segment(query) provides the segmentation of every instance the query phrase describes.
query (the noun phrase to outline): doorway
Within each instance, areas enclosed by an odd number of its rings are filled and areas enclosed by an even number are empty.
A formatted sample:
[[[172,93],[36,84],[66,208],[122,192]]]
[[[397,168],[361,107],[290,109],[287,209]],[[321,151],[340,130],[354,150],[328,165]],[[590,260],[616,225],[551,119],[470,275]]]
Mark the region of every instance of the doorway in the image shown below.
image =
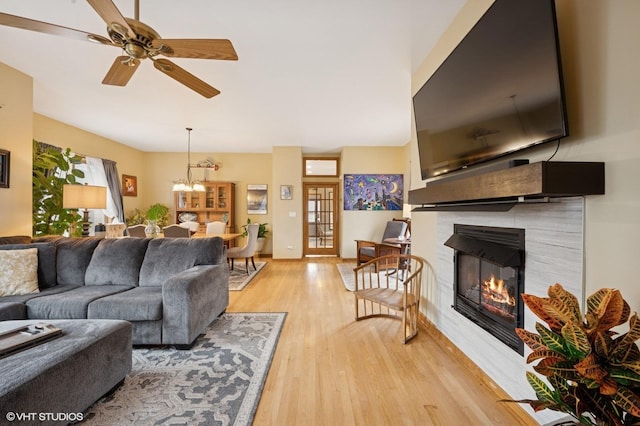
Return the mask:
[[[339,253],[339,233],[338,196],[338,183],[304,183],[304,209],[303,238],[304,242],[303,255],[333,255],[337,256]]]

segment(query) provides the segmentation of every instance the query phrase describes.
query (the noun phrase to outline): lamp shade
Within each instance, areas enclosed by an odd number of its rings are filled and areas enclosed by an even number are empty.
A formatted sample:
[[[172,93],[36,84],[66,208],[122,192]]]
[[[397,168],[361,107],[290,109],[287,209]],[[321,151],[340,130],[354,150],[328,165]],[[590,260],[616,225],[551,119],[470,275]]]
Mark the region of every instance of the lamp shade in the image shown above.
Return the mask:
[[[106,187],[87,185],[76,185],[68,184],[63,186],[63,208],[68,209],[102,209],[106,208]]]

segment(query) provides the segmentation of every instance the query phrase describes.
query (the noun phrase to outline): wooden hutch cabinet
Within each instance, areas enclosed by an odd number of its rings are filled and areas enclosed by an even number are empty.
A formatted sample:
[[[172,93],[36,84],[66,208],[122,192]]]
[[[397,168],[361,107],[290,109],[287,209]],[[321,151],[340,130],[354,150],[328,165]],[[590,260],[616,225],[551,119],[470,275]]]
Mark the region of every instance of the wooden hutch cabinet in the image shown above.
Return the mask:
[[[235,184],[231,182],[223,182],[206,181],[201,182],[205,188],[205,192],[176,192],[174,195],[174,204],[177,224],[186,221],[196,221],[200,223],[200,231],[205,233],[207,223],[215,221],[223,221],[227,223],[227,232],[235,232]]]

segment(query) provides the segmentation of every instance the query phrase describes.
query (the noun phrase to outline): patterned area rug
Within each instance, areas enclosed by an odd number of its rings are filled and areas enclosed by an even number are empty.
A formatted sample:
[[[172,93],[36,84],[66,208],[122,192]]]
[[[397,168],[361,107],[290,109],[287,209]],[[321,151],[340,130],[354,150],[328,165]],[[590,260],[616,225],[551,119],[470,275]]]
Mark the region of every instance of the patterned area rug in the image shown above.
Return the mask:
[[[250,261],[249,264],[249,275],[247,275],[247,271],[242,264],[242,262],[235,262],[234,270],[230,270],[229,287],[229,291],[237,291],[241,290],[248,285],[251,280],[267,265],[267,262],[255,262],[256,266],[256,270],[254,271]]]
[[[125,383],[112,394],[100,400],[85,413],[86,425],[153,425],[160,424],[219,425],[251,425],[282,327],[287,313],[226,313],[212,323],[206,335],[199,337],[191,350],[178,350],[168,347],[133,349],[133,371],[125,378]]]

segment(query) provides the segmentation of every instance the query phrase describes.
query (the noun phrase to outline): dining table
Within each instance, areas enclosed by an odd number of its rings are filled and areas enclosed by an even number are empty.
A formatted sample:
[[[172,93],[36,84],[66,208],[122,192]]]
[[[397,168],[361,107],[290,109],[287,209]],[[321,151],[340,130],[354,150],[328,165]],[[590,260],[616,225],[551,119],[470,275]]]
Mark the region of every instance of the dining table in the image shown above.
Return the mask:
[[[231,243],[235,241],[239,237],[243,235],[243,233],[232,233],[212,234],[208,234],[199,231],[192,235],[191,238],[202,238],[215,237],[219,237],[223,239],[224,243],[227,248],[231,247]]]

